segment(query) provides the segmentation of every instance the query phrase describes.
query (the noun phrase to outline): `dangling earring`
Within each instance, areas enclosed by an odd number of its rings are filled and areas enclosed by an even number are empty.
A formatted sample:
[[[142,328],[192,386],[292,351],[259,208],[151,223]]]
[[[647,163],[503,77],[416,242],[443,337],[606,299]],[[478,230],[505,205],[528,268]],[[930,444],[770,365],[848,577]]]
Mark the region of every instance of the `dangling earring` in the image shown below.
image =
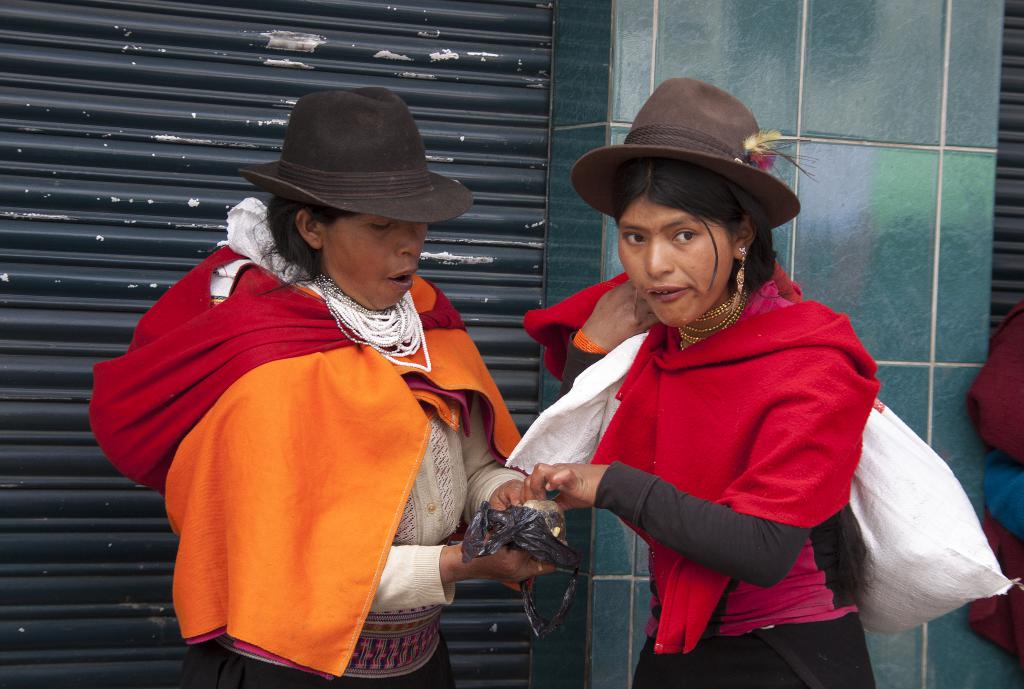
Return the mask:
[[[744,292],[745,276],[745,263],[747,259],[748,249],[745,247],[740,247],[741,263],[736,276],[736,289],[734,295],[733,300],[737,305]]]

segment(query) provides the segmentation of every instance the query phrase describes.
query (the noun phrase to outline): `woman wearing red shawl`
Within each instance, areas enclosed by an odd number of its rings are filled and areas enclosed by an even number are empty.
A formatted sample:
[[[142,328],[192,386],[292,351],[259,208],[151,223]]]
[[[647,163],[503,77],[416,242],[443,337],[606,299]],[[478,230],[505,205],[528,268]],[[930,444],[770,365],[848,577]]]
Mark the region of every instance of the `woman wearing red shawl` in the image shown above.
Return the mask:
[[[453,218],[468,210],[472,195],[459,183],[428,171],[421,137],[405,103],[384,88],[312,93],[299,99],[291,114],[280,160],[242,170],[244,177],[274,195],[268,206],[248,198],[229,212],[229,243],[177,283],[141,320],[127,355],[97,366],[90,418],[95,435],[111,461],[128,476],[165,494],[169,519],[180,540],[174,575],[174,606],[186,642],[183,688],[247,689],[254,687],[454,687],[439,621],[441,608],[452,601],[455,582],[472,577],[518,581],[550,569],[519,551],[507,550],[463,564],[460,546],[444,544],[483,499],[499,507],[521,500],[522,476],[500,465],[518,440],[517,429],[460,318],[441,291],[415,275],[428,223]]]
[[[590,464],[537,465],[528,481],[529,493],[557,490],[563,507],[595,507],[611,510],[639,533],[650,545],[652,600],[647,643],[640,656],[632,687],[869,689],[875,685],[853,594],[863,546],[848,507],[852,475],[859,460],[863,430],[878,389],[874,363],[855,335],[847,318],[818,303],[800,300],[799,291],[775,268],[771,229],[796,216],[800,204],[787,186],[769,173],[778,132],[762,132],[748,109],[731,95],[698,80],[672,79],[659,86],[638,114],[624,143],[593,150],[576,162],[571,178],[582,199],[617,221],[618,253],[627,274],[527,316],[527,330],[547,347],[547,367],[569,378],[631,335],[650,329],[616,397],[621,401]]]
[[[1024,577],[1024,301],[1010,311],[991,340],[988,359],[968,393],[968,411],[981,438],[990,449],[985,461],[984,488],[986,511],[984,530],[1006,576],[1011,578]],[[1005,595],[977,601],[970,606],[969,621],[975,631],[1016,656],[1024,667],[1024,591],[1014,587]]]

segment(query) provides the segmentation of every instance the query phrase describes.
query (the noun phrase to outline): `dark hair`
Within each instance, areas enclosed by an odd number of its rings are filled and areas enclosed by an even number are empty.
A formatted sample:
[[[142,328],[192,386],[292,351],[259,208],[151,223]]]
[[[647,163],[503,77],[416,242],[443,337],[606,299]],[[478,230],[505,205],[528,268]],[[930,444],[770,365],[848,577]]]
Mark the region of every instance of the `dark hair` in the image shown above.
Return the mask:
[[[314,277],[321,272],[321,252],[310,247],[297,230],[295,219],[300,210],[306,209],[317,222],[328,224],[339,218],[355,215],[357,213],[329,207],[309,204],[274,195],[267,205],[267,221],[274,243],[273,252],[291,264],[297,266],[304,273],[297,279],[306,279]]]
[[[870,582],[865,581],[865,574],[864,566],[867,556],[867,548],[858,522],[849,504],[841,510],[838,516],[837,568],[836,575],[838,588],[852,599]]]
[[[617,170],[614,185],[613,210],[618,221],[632,202],[642,197],[654,203],[682,210],[704,221],[723,225],[734,238],[738,234],[744,217],[749,217],[755,233],[753,241],[749,247],[745,271],[745,284],[748,292],[754,292],[770,279],[774,271],[775,257],[770,226],[761,205],[749,194],[737,185],[717,174],[694,164],[667,158],[637,158],[622,164]],[[739,266],[739,262],[734,260],[730,275],[731,285]]]

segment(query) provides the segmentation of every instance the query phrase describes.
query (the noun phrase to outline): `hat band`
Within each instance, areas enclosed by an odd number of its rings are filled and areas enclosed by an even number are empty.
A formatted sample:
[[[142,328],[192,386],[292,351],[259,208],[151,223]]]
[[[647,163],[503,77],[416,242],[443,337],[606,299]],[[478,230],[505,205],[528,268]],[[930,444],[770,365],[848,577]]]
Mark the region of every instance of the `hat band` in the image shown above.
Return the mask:
[[[335,172],[319,170],[288,162],[280,159],[277,166],[279,178],[321,196],[329,196],[333,199],[350,199],[393,198],[413,196],[433,190],[428,170],[424,167],[418,169],[375,172]]]
[[[734,159],[740,155],[732,148],[704,132],[679,125],[651,124],[632,129],[625,138],[624,143],[634,145],[650,145],[677,148],[713,154],[730,159]]]

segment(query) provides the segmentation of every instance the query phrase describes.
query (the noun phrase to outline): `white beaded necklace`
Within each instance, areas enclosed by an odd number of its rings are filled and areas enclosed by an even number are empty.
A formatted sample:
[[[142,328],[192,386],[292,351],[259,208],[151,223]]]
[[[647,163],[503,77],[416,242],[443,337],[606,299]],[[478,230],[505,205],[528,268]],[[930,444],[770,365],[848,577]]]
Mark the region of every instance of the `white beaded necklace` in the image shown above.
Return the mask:
[[[398,303],[391,307],[381,310],[371,310],[364,307],[347,295],[328,277],[321,273],[311,282],[324,297],[327,306],[342,333],[354,342],[371,347],[392,363],[431,372],[431,365],[422,323],[410,293],[406,292]],[[399,360],[413,355],[423,348],[425,365]]]

